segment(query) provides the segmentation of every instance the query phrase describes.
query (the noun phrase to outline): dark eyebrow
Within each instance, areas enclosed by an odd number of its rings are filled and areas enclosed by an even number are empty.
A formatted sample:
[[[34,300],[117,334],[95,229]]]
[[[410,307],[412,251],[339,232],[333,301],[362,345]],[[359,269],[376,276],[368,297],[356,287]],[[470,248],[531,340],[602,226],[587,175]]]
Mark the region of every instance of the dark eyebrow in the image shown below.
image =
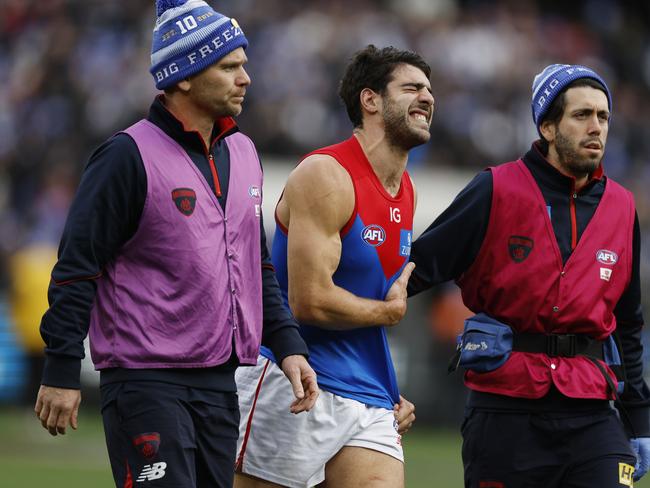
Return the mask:
[[[577,108],[572,111],[572,113],[576,113],[581,112],[592,114],[591,113],[595,112],[598,114],[604,114],[608,115],[610,114],[609,110],[605,109],[601,110],[596,110],[592,108],[587,107],[583,107],[581,108]]]
[[[407,82],[402,84],[401,87],[405,88],[406,87],[414,87],[418,91],[425,87],[432,95],[432,90],[424,84],[422,83],[411,82]]]

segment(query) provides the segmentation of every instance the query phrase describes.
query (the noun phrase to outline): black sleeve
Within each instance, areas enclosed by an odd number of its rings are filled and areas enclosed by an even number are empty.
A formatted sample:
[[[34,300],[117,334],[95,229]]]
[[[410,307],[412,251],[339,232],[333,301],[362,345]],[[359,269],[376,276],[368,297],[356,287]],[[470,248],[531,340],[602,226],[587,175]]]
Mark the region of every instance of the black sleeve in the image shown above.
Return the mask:
[[[96,284],[94,280],[100,276],[106,264],[114,258],[120,248],[135,233],[143,209],[147,186],[145,170],[137,146],[130,136],[120,133],[108,140],[93,153],[82,175],[80,183],[68,214],[48,292],[49,308],[42,319],[40,331],[46,345],[45,350],[46,356],[42,384],[50,386],[79,389],[80,362],[84,355],[83,342],[88,333],[91,307],[96,293]]]
[[[632,275],[630,283],[614,310],[617,322],[617,328],[616,332],[621,345],[624,369],[626,378],[626,387],[624,392],[621,396],[622,410],[621,417],[630,436],[645,437],[650,436],[650,391],[643,377],[643,348],[641,340],[643,321],[641,304],[640,277],[640,229],[637,215],[635,218],[633,241],[633,256]]]
[[[308,349],[298,330],[298,324],[289,309],[285,306],[267,245],[263,221],[260,218],[261,232],[261,254],[263,289],[263,331],[262,344],[270,348],[275,356],[278,366],[286,356],[297,354],[308,356]]]
[[[474,177],[472,181],[461,191],[450,205],[414,242],[412,246],[410,260],[417,265],[408,283],[408,293],[410,297],[442,282],[458,279],[473,263],[481,247],[488,226],[492,197],[492,171],[483,171]]]

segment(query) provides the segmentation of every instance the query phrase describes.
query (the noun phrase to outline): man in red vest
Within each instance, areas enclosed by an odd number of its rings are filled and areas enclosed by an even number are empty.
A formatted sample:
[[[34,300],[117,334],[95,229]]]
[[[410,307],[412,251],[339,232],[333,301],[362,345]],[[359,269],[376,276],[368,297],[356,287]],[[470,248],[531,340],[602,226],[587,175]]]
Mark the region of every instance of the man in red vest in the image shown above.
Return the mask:
[[[555,64],[548,67],[534,78],[532,104],[533,119],[541,137],[520,160],[492,167],[476,176],[437,220],[413,244],[411,259],[417,264],[408,288],[411,295],[453,278],[462,290],[463,301],[478,316],[466,325],[466,333],[459,345],[460,361],[479,358],[465,373],[465,384],[470,390],[462,432],[466,488],[569,487],[629,487],[647,471],[650,458],[650,392],[642,376],[641,314],[639,269],[640,233],[632,194],[604,175],[602,164],[612,105],[609,89],[599,74],[584,66]],[[499,346],[507,351],[495,358]],[[614,399],[618,412],[609,406]],[[509,340],[496,339],[498,333]]]

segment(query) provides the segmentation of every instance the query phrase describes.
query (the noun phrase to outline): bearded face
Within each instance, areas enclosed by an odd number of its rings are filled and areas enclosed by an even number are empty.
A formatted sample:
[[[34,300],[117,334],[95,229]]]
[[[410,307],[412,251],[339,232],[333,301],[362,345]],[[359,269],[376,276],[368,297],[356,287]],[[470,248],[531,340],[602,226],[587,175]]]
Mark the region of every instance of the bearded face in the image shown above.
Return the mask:
[[[434,101],[431,91],[429,80],[421,70],[411,65],[405,64],[396,68],[393,73],[392,79],[381,96],[382,104],[381,116],[383,120],[386,139],[394,147],[407,151],[416,146],[426,143],[430,137],[430,125],[433,113]]]
[[[431,106],[416,100],[411,104],[407,105],[403,102],[393,99],[388,95],[383,98],[383,117],[386,137],[391,145],[407,151],[419,145],[426,143],[430,138],[429,126],[431,117]]]
[[[582,86],[568,89],[565,95],[565,107],[562,117],[558,123],[547,122],[541,126],[545,138],[549,143],[549,161],[563,173],[579,178],[583,178],[592,173],[598,168],[603,157],[608,133],[609,111],[607,97],[603,91],[589,86]]]
[[[570,173],[574,175],[586,174],[590,174],[596,170],[600,164],[603,156],[604,144],[596,137],[588,138],[577,141],[566,135],[558,128],[556,134],[555,147],[558,157],[559,164],[563,167]]]

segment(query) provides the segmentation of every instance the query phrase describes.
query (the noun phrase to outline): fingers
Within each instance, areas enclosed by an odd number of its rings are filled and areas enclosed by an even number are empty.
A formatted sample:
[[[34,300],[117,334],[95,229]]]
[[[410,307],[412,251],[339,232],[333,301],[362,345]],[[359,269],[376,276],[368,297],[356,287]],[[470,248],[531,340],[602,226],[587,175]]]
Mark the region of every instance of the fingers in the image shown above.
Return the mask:
[[[302,379],[305,388],[306,394],[305,398],[303,400],[302,405],[304,409],[303,411],[310,411],[314,406],[318,398],[319,394],[319,390],[316,378],[313,373]]]
[[[38,395],[35,410],[37,416],[40,420],[41,424],[51,435],[56,436],[57,432],[58,412],[56,408],[52,406],[52,401],[44,392],[43,386],[40,388]]]
[[[302,391],[304,392],[303,397],[298,398],[291,404],[290,411],[295,414],[306,411],[310,411],[313,407],[319,395],[318,387],[315,375],[309,372],[306,376],[302,377],[301,381]]]
[[[410,276],[415,267],[415,263],[407,263],[400,275],[392,284],[385,297],[385,301],[392,302],[391,309],[386,315],[387,319],[385,325],[396,325],[402,318],[406,312],[406,301],[408,296],[407,291],[407,287]]]
[[[41,386],[37,398],[34,410],[42,425],[51,435],[55,436],[59,434],[64,435],[69,424],[75,430],[78,425],[78,411],[81,399],[81,395],[79,390]]]
[[[294,396],[298,400],[303,399],[305,395],[301,379],[301,372],[299,367],[292,363],[291,365],[287,365],[284,371],[286,377],[287,377],[291,384]]]
[[[56,436],[58,431],[59,411],[54,407],[50,407],[48,415],[43,422],[43,416],[41,417],[42,423],[44,426],[52,436]]]
[[[411,262],[409,262],[404,268],[398,279],[402,282],[405,287],[410,277],[412,273],[415,268],[415,263]]]
[[[56,431],[58,434],[65,435],[67,426],[70,422],[71,412],[60,411],[57,419],[55,423],[56,427]]]
[[[400,395],[400,405],[396,404],[394,408],[394,413],[396,420],[398,423],[398,434],[405,434],[412,426],[416,418],[415,413],[415,405]]]
[[[639,481],[646,473],[648,468],[644,468],[637,463],[633,476],[633,481]]]
[[[291,413],[299,413],[305,411],[309,411],[314,405],[318,396],[318,387],[315,373],[303,355],[292,355],[287,357],[282,361],[281,368],[291,384],[295,399],[290,406]]]
[[[314,406],[316,402],[319,395],[318,389],[313,389],[309,387],[305,387],[307,394],[301,399],[297,399],[291,404],[290,409],[291,413],[297,414],[303,412],[307,412],[311,410]]]
[[[409,431],[415,421],[416,417],[415,414],[412,413],[401,421],[400,423],[398,420],[398,433],[402,435]]]
[[[393,289],[399,289],[402,293],[405,299],[406,297],[406,288],[411,274],[415,268],[415,263],[409,262],[405,266],[400,275],[393,283],[391,287]]]
[[[633,477],[634,481],[638,481],[639,480],[647,473],[648,469],[648,464],[643,458],[641,454],[641,459],[637,462],[637,466],[635,467],[635,471]]]
[[[40,393],[39,394],[37,397],[37,398],[34,409],[36,416],[40,418],[40,414],[43,408],[43,402]]]
[[[49,430],[48,427],[48,419],[50,415],[50,409],[49,404],[44,404],[41,409],[38,416],[41,422],[41,424],[45,429]]]
[[[72,411],[68,409],[62,408],[55,406],[51,406],[49,409],[49,413],[46,418],[44,414],[41,417],[41,422],[44,428],[46,428],[51,435],[55,436],[58,434],[65,435],[68,424],[71,423],[71,419]]]
[[[77,405],[74,409],[71,416],[70,423],[71,426],[75,431],[78,427],[78,417],[79,405]]]

